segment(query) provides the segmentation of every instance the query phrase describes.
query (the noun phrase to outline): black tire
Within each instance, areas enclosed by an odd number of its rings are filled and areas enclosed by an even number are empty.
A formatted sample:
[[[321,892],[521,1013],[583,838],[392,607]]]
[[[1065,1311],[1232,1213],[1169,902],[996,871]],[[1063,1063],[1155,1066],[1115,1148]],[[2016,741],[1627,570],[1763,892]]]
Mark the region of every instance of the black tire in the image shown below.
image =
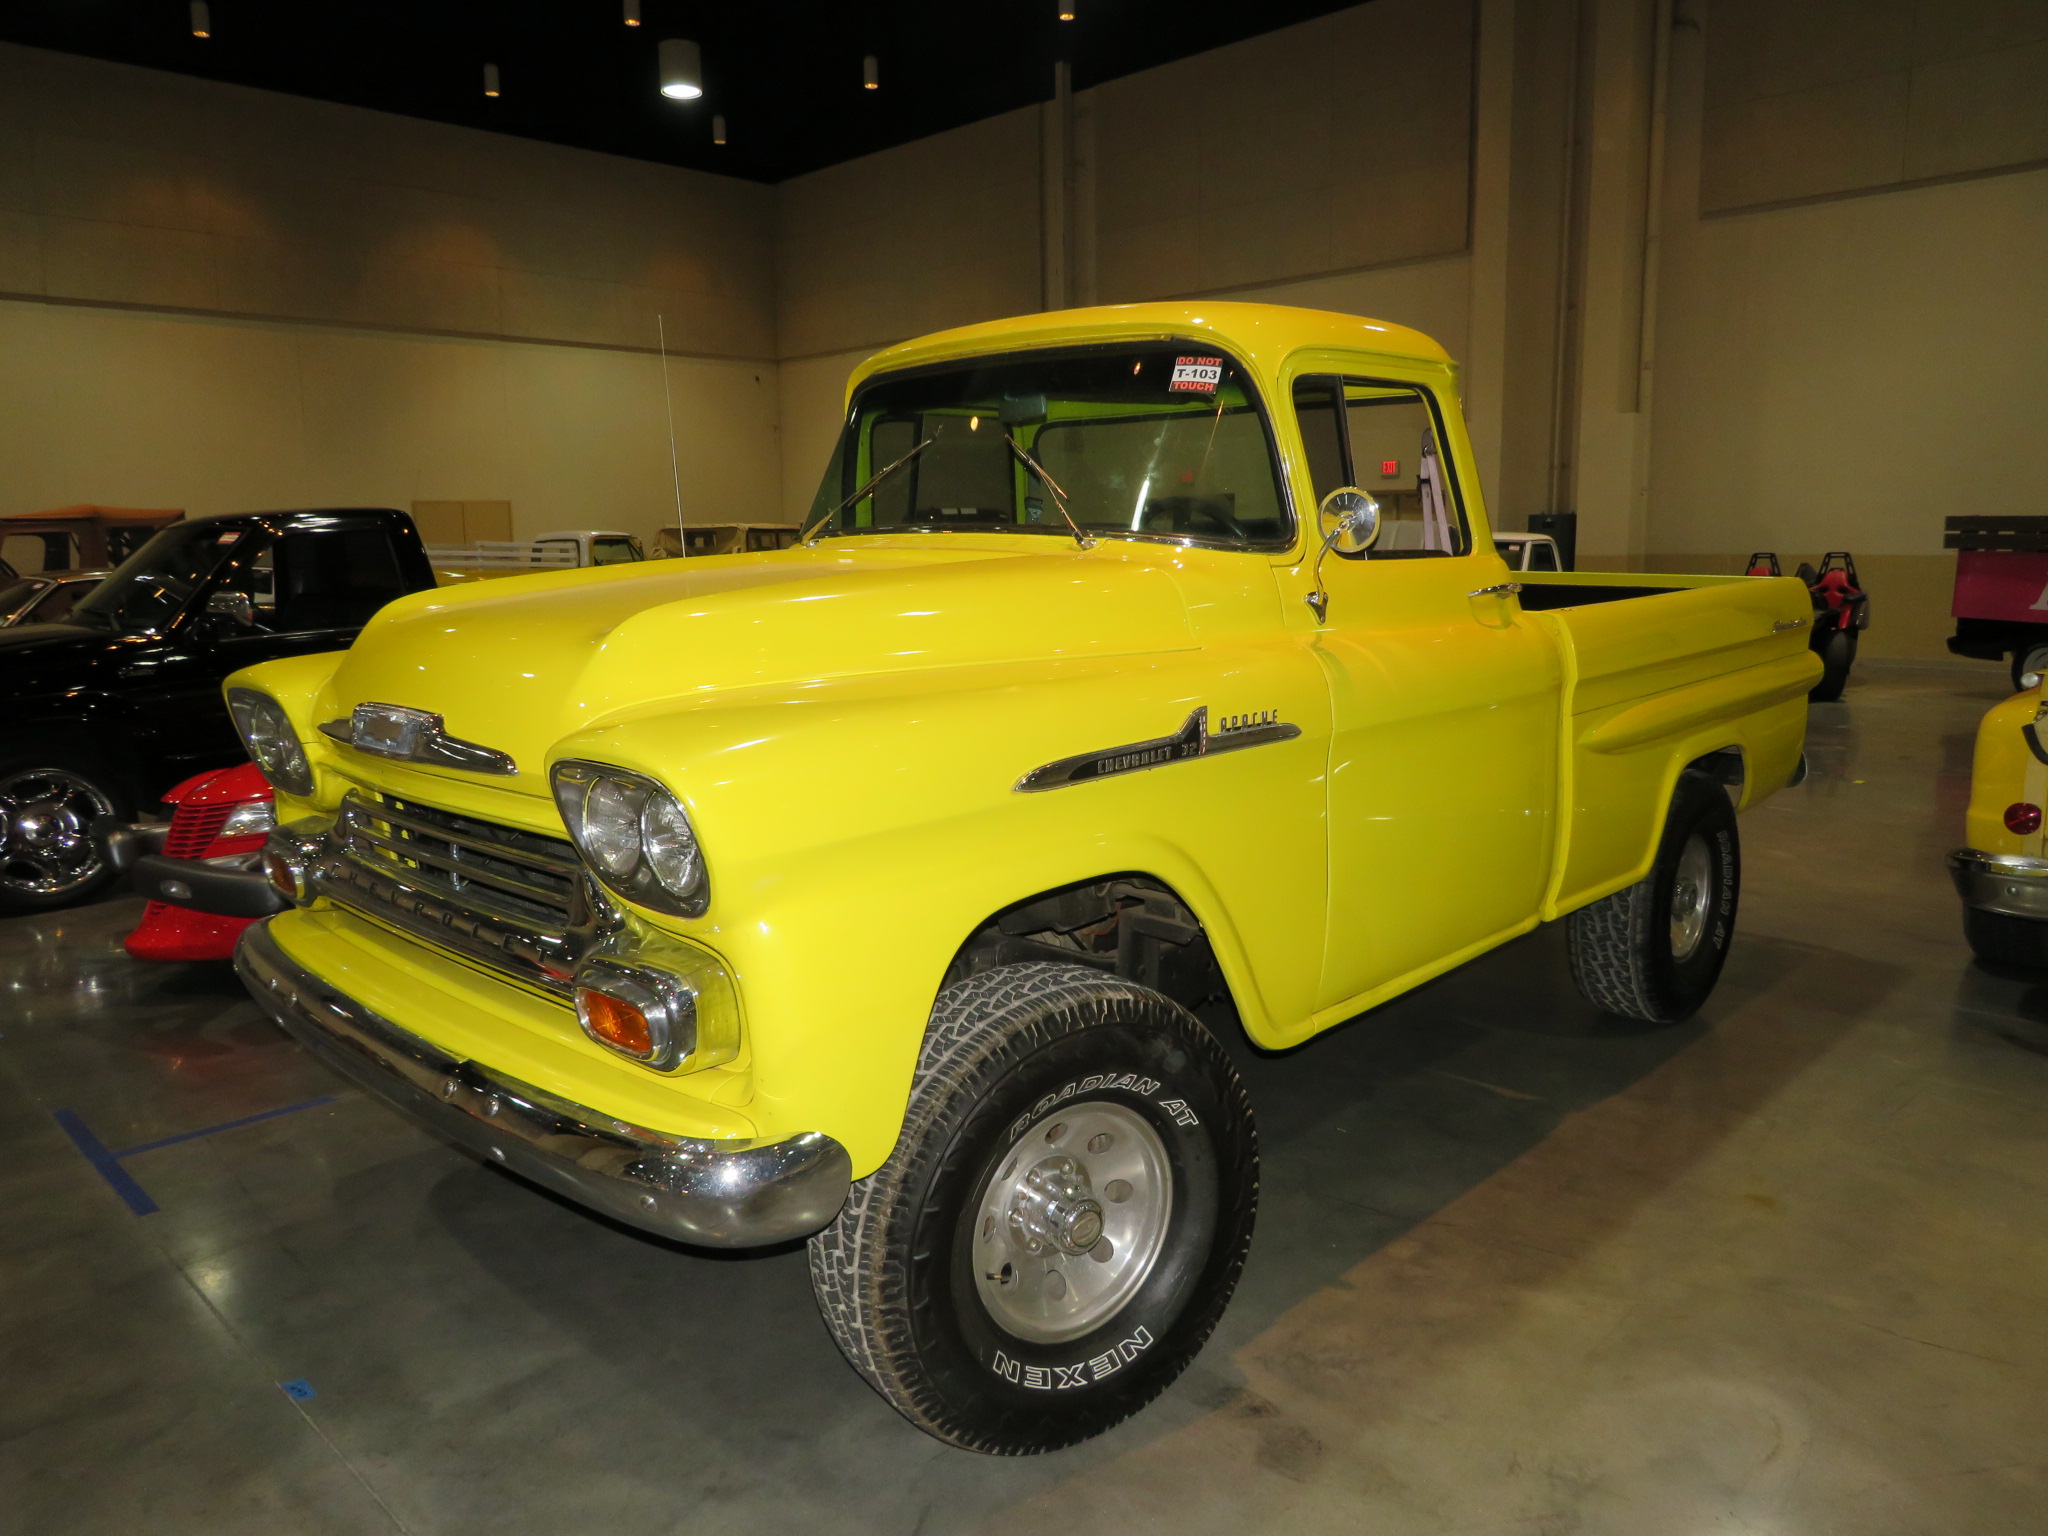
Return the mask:
[[[1834,702],[1841,698],[1853,665],[1857,648],[1856,631],[1836,629],[1828,635],[1817,652],[1823,663],[1824,671],[1821,679],[1809,692],[1809,700],[1815,702]]]
[[[828,1328],[851,1364],[907,1419],[948,1444],[993,1454],[1031,1454],[1064,1447],[1103,1432],[1148,1404],[1191,1363],[1227,1305],[1248,1251],[1257,1200],[1257,1141],[1247,1095],[1222,1046],[1182,1007],[1154,991],[1080,965],[1035,962],[998,967],[945,988],[936,1001],[897,1148],[882,1169],[856,1184],[839,1218],[809,1242],[811,1279]],[[989,1201],[1023,1182],[1021,1152],[1048,1152],[1033,1169],[1064,1159],[1059,1138],[1092,1115],[1130,1124],[1129,1145],[1157,1148],[1172,1176],[1153,1180],[1154,1203],[1124,1180],[1103,1181],[1096,1218],[1151,1224],[1151,1246],[1132,1238],[1123,1274],[1131,1289],[1080,1334],[1045,1342],[1022,1336],[997,1312],[1011,1283],[1081,1303],[1082,1285],[1049,1279],[1055,1269],[1094,1281],[1092,1262],[1107,1243],[1086,1238],[1086,1224],[1061,1229],[1086,1250],[1025,1255],[1015,1211],[998,1227]],[[1071,1151],[1115,1157],[1115,1137],[1096,1135]]]
[[[2024,647],[2012,655],[2010,670],[2012,687],[2015,692],[2023,691],[2022,677],[2029,673],[2048,672],[2048,645],[2035,643]]]
[[[0,915],[17,915],[62,909],[91,899],[104,891],[118,876],[91,841],[89,821],[98,816],[133,819],[133,797],[121,773],[95,756],[67,747],[11,752],[0,757]]]
[[[1981,960],[1994,964],[2048,971],[2048,922],[1965,907],[1963,912],[1965,937],[1975,955]]]
[[[1644,880],[1571,914],[1568,923],[1568,945],[1574,982],[1589,1002],[1611,1014],[1647,1023],[1668,1024],[1691,1018],[1715,987],[1733,936],[1740,880],[1739,842],[1733,809],[1724,788],[1703,774],[1689,771],[1680,774],[1655,862]],[[1683,915],[1689,908],[1697,920],[1689,950],[1674,922],[1674,904]],[[1700,892],[1696,907],[1680,889],[1683,872],[1687,890]]]

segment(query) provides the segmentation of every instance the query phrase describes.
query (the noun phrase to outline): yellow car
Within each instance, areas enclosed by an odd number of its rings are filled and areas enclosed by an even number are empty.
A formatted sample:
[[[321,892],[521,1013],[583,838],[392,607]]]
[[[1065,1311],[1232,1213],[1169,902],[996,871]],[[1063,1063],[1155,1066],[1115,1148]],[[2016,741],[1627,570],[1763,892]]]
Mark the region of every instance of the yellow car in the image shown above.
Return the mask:
[[[951,1444],[1017,1454],[1083,1440],[1143,1407],[1192,1360],[1226,1306],[1250,1242],[1258,1185],[1253,1109],[1225,1051],[1192,1011],[1211,1003],[1263,1048],[1291,1047],[1547,921],[1567,918],[1577,982],[1597,1006],[1641,1020],[1684,1019],[1710,994],[1732,936],[1740,874],[1735,817],[1800,772],[1811,656],[1806,589],[1791,579],[1508,571],[1491,539],[1449,357],[1422,334],[1353,316],[1238,303],[1084,309],[974,326],[896,346],[862,365],[803,537],[789,549],[525,576],[394,601],[348,651],[252,667],[228,685],[247,743],[279,793],[268,866],[295,904],[245,937],[239,967],[269,1013],[344,1074],[488,1158],[618,1219],[691,1243],[745,1247],[806,1237],[822,1312],[849,1361],[902,1414]]]
[[[1973,951],[1985,961],[2034,968],[2048,968],[2048,850],[2044,850],[2043,819],[2048,802],[2048,719],[2044,719],[2042,677],[2036,672],[2023,678],[2026,688],[1989,710],[1980,724],[1975,747],[1970,799],[1966,819],[1968,845],[1950,854],[1950,872],[1963,903],[1965,935]]]

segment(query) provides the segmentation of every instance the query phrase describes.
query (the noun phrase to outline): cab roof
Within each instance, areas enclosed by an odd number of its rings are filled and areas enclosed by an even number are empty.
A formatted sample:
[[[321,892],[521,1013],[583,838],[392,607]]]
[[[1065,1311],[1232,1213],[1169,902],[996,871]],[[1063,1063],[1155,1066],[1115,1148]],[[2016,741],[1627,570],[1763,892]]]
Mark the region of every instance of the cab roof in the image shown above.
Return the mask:
[[[1268,304],[1220,301],[1143,303],[1088,307],[1007,318],[938,332],[895,345],[867,359],[853,374],[848,391],[876,373],[974,355],[1038,349],[1051,346],[1170,337],[1208,338],[1270,377],[1287,355],[1303,349],[1337,349],[1363,352],[1437,368],[1454,367],[1448,353],[1432,338],[1408,327],[1353,314]]]

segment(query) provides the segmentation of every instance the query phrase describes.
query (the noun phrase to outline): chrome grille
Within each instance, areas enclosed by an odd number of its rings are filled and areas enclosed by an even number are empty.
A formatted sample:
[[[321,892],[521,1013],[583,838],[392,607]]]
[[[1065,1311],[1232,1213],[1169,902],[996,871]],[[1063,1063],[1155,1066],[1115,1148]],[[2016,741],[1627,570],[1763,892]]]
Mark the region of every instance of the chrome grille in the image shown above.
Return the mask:
[[[334,900],[524,982],[566,996],[571,972],[592,918],[581,866],[569,842],[388,796],[352,792],[344,798],[333,836],[339,853],[315,866],[314,888]]]

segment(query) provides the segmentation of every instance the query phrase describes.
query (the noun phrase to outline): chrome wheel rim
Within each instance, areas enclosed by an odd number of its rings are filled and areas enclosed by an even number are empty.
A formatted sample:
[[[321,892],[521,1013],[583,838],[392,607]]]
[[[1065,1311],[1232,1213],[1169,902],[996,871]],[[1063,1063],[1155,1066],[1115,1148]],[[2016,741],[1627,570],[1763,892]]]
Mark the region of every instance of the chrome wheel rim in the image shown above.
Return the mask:
[[[0,888],[17,895],[43,897],[60,896],[84,887],[102,872],[102,861],[89,831],[92,818],[114,814],[113,801],[87,778],[65,769],[33,768],[0,779]]]
[[[1711,848],[1705,836],[1695,832],[1688,839],[1678,862],[1670,909],[1670,935],[1673,954],[1680,961],[1688,959],[1697,951],[1705,932],[1713,891],[1713,862]]]
[[[1162,1139],[1145,1118],[1120,1104],[1092,1101],[1065,1105],[1033,1126],[999,1157],[976,1205],[969,1239],[977,1293],[993,1322],[1014,1337],[1034,1343],[1060,1343],[1093,1331],[1123,1308],[1151,1275],[1164,1244],[1172,1206],[1172,1171]]]

